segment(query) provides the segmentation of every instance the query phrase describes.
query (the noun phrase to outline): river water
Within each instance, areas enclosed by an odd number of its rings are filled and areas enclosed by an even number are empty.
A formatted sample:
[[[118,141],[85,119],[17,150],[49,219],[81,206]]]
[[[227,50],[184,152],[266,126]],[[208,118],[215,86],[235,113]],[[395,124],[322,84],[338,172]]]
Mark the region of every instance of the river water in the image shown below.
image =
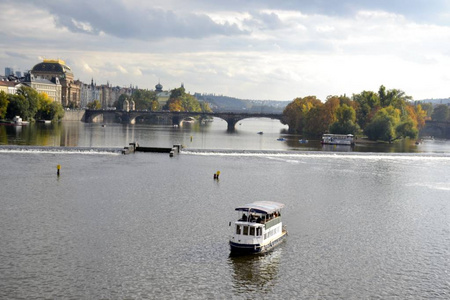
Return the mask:
[[[0,127],[0,299],[339,299],[448,299],[450,294],[450,144],[446,141],[427,140],[420,144],[408,143],[392,145],[358,145],[354,148],[322,148],[314,141],[300,145],[299,137],[284,134],[282,125],[272,120],[243,120],[235,133],[226,133],[226,123],[216,120],[207,126],[191,125],[175,128],[161,126],[135,125],[67,123],[58,126]],[[257,200],[279,201],[287,205],[282,216],[289,232],[288,241],[264,256],[230,257],[228,248],[229,222],[237,216],[233,207]],[[119,150],[134,140],[144,146],[166,147],[181,143],[186,147],[180,155],[140,153],[121,155]],[[213,173],[221,170],[220,181],[213,180]],[[58,163],[61,167],[61,176],[55,176]],[[276,141],[285,136],[286,141]]]

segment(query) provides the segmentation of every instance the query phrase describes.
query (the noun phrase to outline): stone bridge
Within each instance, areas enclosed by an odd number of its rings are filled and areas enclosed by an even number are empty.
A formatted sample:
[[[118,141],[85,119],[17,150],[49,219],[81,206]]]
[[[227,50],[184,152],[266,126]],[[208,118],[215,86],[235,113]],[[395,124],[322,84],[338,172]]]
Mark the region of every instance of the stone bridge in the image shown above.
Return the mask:
[[[427,120],[425,123],[425,127],[421,130],[421,134],[422,136],[427,135],[442,138],[450,139],[450,122],[446,121],[446,122],[441,121],[437,121]]]
[[[111,110],[86,110],[84,121],[88,123],[93,122],[96,117],[100,116],[113,118],[123,123],[134,124],[137,117],[158,116],[171,119],[173,124],[180,125],[181,121],[190,117],[199,117],[201,120],[209,117],[215,117],[223,119],[227,122],[227,131],[234,131],[236,123],[247,118],[266,118],[282,120],[283,116],[282,114],[270,113],[244,113],[222,112],[187,112],[149,111],[133,111]]]

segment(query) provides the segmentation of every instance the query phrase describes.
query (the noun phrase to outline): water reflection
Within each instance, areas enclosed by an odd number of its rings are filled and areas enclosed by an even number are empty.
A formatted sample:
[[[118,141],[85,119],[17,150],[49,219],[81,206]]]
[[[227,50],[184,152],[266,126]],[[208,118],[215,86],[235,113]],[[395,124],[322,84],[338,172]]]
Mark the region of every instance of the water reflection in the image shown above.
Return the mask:
[[[282,248],[280,247],[273,251],[263,255],[229,256],[229,263],[233,269],[232,280],[233,288],[236,294],[245,293],[245,292],[254,291],[262,294],[266,294],[271,292],[276,283],[276,278],[278,275],[282,252]]]

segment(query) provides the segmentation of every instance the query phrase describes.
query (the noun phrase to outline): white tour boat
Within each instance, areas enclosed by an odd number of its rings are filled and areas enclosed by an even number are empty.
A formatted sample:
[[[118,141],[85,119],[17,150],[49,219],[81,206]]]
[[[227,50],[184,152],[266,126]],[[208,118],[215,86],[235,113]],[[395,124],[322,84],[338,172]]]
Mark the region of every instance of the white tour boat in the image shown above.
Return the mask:
[[[233,233],[230,238],[230,250],[232,254],[239,254],[262,253],[269,251],[282,242],[287,234],[287,230],[283,227],[281,217],[281,210],[285,204],[269,201],[258,201],[235,208],[238,213],[238,220],[233,223]],[[232,225],[230,221],[230,226]]]
[[[354,145],[354,136],[351,134],[324,134],[322,137],[321,143],[323,144],[342,145]]]

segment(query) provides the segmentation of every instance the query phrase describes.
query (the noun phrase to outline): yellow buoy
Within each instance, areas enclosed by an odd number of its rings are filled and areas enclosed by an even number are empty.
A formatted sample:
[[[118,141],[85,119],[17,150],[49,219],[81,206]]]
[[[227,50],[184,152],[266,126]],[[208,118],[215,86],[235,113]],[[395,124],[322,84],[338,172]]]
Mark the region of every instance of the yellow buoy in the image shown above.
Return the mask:
[[[58,164],[57,167],[57,174],[59,177],[60,173],[61,165]]]

